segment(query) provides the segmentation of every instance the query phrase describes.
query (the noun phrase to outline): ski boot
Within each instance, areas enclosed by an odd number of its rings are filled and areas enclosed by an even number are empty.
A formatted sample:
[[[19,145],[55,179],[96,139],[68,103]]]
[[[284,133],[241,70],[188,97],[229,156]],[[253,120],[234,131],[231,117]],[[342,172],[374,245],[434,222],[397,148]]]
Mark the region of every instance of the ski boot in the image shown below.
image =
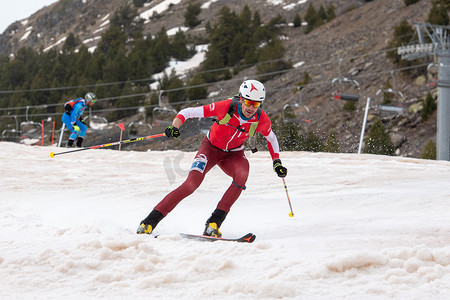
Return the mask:
[[[222,235],[216,223],[212,222],[213,223],[206,223],[204,233],[203,231],[203,235],[208,236],[215,237],[219,237],[219,239]]]
[[[76,141],[76,146],[77,148],[81,148],[82,147],[83,139],[82,137],[78,137]]]
[[[215,209],[210,218],[206,221],[205,228],[203,235],[217,237],[221,237],[222,235],[219,229],[225,218],[226,218],[227,212],[224,211],[220,209]]]
[[[137,234],[151,234],[154,229],[157,225],[164,217],[164,215],[160,212],[156,210],[154,210],[143,220],[142,220],[139,226],[136,231]]]
[[[139,234],[151,234],[153,230],[152,226],[150,224],[146,224],[142,222],[141,222],[138,228],[137,229],[136,233]]]
[[[74,141],[73,139],[69,139],[67,143],[66,147],[69,148],[73,147]]]

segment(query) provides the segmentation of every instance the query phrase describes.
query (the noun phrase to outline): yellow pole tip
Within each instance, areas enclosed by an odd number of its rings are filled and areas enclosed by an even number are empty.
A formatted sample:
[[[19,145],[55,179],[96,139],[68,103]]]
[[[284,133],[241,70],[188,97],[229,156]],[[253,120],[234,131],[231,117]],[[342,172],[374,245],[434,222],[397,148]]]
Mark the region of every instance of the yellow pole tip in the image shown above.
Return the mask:
[[[52,158],[54,158],[55,155],[52,151],[49,156]]]
[[[290,212],[289,215],[289,217],[294,217],[294,213],[292,212]]]

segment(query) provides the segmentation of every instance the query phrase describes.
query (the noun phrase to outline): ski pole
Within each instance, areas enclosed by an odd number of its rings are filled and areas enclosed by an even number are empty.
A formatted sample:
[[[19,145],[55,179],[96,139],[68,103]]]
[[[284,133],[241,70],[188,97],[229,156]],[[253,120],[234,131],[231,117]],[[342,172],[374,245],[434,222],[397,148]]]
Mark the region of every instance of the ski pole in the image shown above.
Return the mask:
[[[290,199],[288,192],[287,186],[286,185],[285,180],[283,177],[282,179],[285,189],[288,201],[290,209],[289,217],[294,217],[294,215]]]
[[[64,154],[70,153],[87,150],[94,149],[103,148],[112,146],[117,145],[132,143],[136,142],[150,139],[165,136],[165,132],[160,134],[143,137],[130,139],[128,140],[121,141],[110,143],[99,145],[72,150],[64,152],[58,153],[51,152],[49,156],[53,158],[54,156]]]

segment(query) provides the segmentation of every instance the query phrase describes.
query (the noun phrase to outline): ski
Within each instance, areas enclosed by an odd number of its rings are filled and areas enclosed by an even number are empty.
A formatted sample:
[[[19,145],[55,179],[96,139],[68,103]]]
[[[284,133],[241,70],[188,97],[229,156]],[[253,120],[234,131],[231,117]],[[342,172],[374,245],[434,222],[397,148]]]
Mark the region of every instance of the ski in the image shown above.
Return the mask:
[[[244,243],[251,243],[255,240],[256,236],[255,234],[249,233],[239,238],[223,238],[215,237],[200,235],[190,234],[180,233],[181,237],[195,240],[212,242],[219,241],[228,241]]]

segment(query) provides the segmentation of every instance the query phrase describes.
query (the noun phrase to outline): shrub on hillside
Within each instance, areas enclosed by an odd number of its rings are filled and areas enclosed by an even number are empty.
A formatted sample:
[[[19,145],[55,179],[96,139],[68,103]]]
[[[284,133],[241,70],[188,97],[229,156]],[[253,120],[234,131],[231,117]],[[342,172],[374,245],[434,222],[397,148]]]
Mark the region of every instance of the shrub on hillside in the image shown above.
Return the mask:
[[[421,0],[404,0],[405,5],[408,6],[416,3],[420,1]]]
[[[427,121],[428,117],[437,109],[437,105],[435,100],[431,93],[428,93],[424,100],[423,109],[421,114],[422,118],[423,121]]]
[[[423,159],[427,159],[436,160],[437,158],[437,151],[436,146],[431,139],[429,141],[425,147],[421,157]]]

